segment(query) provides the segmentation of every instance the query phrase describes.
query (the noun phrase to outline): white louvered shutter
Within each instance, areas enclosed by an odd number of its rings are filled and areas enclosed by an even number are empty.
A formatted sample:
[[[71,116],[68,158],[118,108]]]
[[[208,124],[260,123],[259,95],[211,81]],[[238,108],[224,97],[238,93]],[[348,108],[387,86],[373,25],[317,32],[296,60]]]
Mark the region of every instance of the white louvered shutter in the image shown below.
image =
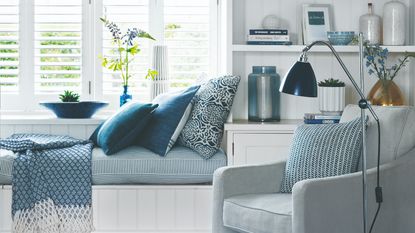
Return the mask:
[[[126,32],[128,28],[136,28],[148,31],[149,25],[149,0],[103,0],[103,15],[106,15],[107,19],[116,23],[120,28],[123,35]],[[130,65],[129,72],[132,76],[129,80],[129,88],[134,100],[139,100],[143,101],[148,99],[149,92],[148,83],[144,78],[149,67],[149,40],[140,39],[138,40],[140,53],[136,55],[134,60]],[[103,67],[102,74],[103,92],[104,96],[113,95],[120,95],[122,92],[122,80],[120,72],[114,72]],[[112,43],[112,37],[107,28],[106,29],[103,24],[103,43],[102,54],[106,57],[117,57],[118,55],[114,49],[118,47]]]
[[[19,0],[1,0],[0,3],[0,93],[17,93],[18,89],[19,61]]]
[[[165,36],[165,43],[169,49],[169,60],[170,66],[169,70],[172,89],[188,86],[196,80],[202,73],[209,74],[209,69],[210,63],[209,56],[209,49],[210,41],[210,17],[209,0],[164,0],[164,14]]]
[[[35,94],[61,93],[64,90],[72,90],[81,93],[82,73],[82,4],[82,0],[34,0],[34,28],[35,34],[34,38],[35,58],[34,62],[35,66]]]

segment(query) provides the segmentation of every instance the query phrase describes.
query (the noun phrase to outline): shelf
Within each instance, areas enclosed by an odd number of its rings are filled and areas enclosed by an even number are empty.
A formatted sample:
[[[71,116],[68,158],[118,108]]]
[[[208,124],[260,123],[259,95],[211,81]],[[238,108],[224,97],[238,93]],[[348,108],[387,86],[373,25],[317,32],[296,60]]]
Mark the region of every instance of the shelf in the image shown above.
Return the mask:
[[[233,122],[227,123],[226,123],[224,127],[225,131],[250,131],[254,130],[267,131],[294,131],[298,126],[299,125],[303,123],[303,120],[299,119],[282,119],[281,121],[277,122],[254,122],[246,120],[234,120]]]
[[[235,52],[291,52],[300,53],[305,46],[303,45],[255,45],[237,44],[233,44],[232,49]],[[388,48],[389,52],[396,53],[415,52],[415,46],[411,45],[412,46],[381,46],[384,48]],[[358,46],[333,46],[337,52],[348,53],[357,53],[359,49],[358,50]],[[319,45],[315,45],[309,52],[328,52],[330,51],[328,47]]]

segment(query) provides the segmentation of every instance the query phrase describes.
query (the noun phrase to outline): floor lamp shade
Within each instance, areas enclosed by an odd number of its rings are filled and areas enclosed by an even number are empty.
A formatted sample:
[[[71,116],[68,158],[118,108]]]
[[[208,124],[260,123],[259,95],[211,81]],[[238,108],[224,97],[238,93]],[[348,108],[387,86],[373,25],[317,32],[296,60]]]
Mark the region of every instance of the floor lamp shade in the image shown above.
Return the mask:
[[[317,97],[317,83],[315,75],[310,63],[306,62],[297,61],[290,69],[287,73],[280,87],[280,92],[284,93],[298,96],[311,97]]]

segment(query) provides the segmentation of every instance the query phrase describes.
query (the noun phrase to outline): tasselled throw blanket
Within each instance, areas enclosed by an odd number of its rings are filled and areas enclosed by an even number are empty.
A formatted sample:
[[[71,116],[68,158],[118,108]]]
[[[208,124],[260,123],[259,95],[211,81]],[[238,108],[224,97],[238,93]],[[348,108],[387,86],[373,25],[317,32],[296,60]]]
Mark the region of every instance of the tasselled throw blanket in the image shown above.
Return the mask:
[[[13,201],[12,205],[13,227],[13,233],[85,233],[93,231],[92,210],[91,156],[93,144],[86,140],[80,140],[67,136],[58,136],[39,134],[14,134],[8,138],[0,140],[0,148],[19,153],[13,163],[12,181]]]

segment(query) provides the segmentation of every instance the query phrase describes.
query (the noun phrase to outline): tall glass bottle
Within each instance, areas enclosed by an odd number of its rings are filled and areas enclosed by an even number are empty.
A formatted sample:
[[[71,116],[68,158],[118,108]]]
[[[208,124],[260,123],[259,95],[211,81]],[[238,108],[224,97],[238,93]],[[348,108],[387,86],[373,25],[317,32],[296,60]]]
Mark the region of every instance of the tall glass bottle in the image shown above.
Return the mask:
[[[253,66],[253,73],[248,76],[248,119],[251,121],[280,121],[280,92],[279,94],[280,76],[276,72],[276,66]]]
[[[381,22],[381,17],[373,13],[373,7],[372,3],[368,3],[368,14],[367,14],[360,16],[359,21],[359,27],[361,32],[363,33],[365,40],[368,40],[370,44],[379,44],[382,42],[381,35],[382,37],[381,27],[382,29]]]

